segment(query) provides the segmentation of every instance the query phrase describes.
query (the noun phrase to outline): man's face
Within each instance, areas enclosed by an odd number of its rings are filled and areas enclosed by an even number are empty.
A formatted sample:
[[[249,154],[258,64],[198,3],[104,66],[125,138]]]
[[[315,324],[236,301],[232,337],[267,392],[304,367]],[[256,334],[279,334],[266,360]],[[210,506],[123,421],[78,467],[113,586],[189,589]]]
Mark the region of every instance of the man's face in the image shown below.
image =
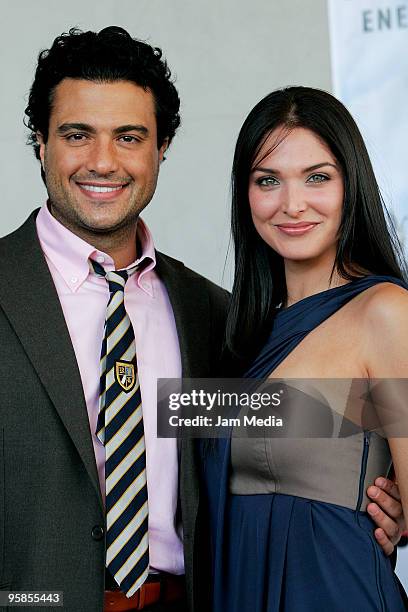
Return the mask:
[[[156,187],[159,168],[167,143],[158,150],[154,99],[152,93],[128,81],[104,83],[66,78],[56,88],[49,123],[49,134],[46,144],[39,133],[40,155],[45,175],[52,213],[64,225],[79,236],[86,238],[93,234],[108,234],[134,224],[139,214],[152,198]]]

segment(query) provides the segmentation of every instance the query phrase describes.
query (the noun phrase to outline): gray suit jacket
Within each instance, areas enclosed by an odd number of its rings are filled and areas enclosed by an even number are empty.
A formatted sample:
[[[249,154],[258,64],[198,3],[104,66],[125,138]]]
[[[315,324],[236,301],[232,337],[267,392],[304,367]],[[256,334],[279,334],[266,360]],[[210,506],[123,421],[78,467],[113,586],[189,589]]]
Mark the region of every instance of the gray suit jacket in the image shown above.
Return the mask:
[[[0,590],[63,590],[65,612],[101,612],[103,608],[104,574],[104,513],[84,396],[79,371],[58,296],[37,238],[34,212],[22,227],[0,241],[0,337],[2,356],[0,363]],[[183,375],[187,377],[208,377],[217,375],[228,297],[226,292],[167,256],[157,253],[157,272],[165,284],[173,307],[180,344]],[[199,487],[193,442],[183,440],[180,452],[180,506],[184,537],[186,573],[189,605],[194,612],[207,609],[208,584],[206,534],[200,527]]]

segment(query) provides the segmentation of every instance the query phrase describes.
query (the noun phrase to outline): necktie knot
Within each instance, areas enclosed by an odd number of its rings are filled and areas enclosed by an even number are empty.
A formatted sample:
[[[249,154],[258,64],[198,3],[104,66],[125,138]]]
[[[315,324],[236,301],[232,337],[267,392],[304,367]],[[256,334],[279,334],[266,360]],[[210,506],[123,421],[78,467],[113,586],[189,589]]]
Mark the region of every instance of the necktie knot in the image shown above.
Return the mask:
[[[124,291],[126,282],[128,279],[128,274],[124,269],[119,271],[110,271],[105,274],[105,277],[109,285],[109,289],[110,293],[114,293],[118,291]]]
[[[137,266],[135,266],[131,269],[129,271],[125,270],[121,270],[107,271],[97,262],[93,260],[90,260],[91,267],[95,273],[99,276],[103,276],[108,283],[110,293],[114,293],[118,291],[124,291],[126,283],[130,275],[137,271]]]

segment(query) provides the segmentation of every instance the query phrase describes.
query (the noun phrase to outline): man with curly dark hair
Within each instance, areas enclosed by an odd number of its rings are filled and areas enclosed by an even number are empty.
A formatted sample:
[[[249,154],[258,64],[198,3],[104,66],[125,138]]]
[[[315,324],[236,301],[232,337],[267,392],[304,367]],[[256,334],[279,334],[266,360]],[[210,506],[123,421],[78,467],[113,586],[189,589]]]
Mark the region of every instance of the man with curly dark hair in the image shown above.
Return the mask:
[[[185,441],[178,448],[176,439],[156,438],[156,378],[217,375],[228,294],[176,261],[154,250],[152,236],[139,215],[154,195],[160,165],[179,125],[179,98],[161,50],[135,39],[120,27],[108,27],[97,33],[73,29],[57,38],[49,50],[41,51],[26,111],[30,137],[49,196],[47,203],[18,230],[0,241],[0,252],[9,286],[0,319],[3,346],[10,356],[0,374],[2,381],[14,381],[17,370],[25,382],[11,400],[9,385],[2,385],[2,418],[0,432],[5,431],[6,478],[12,494],[5,502],[8,509],[4,514],[0,501],[0,565],[3,589],[64,591],[64,609],[71,612],[99,612],[105,610],[205,610],[208,590],[203,569],[197,575],[197,552],[204,561],[203,532],[198,529],[198,487],[191,442]]]
[[[192,441],[156,438],[156,383],[158,378],[213,377],[221,373],[220,356],[229,294],[175,260],[155,251],[150,231],[139,215],[154,195],[160,165],[180,123],[179,98],[160,50],[131,37],[124,29],[112,26],[95,33],[74,29],[56,38],[50,49],[41,52],[26,111],[30,137],[49,196],[46,205],[32,214],[22,227],[0,241],[0,332],[4,357],[0,362],[0,590],[52,591],[42,609],[56,608],[61,590],[65,612],[92,612],[132,610],[207,612],[210,608],[209,547],[202,502],[199,506],[199,480]],[[384,528],[383,544],[388,553],[397,523],[378,509],[378,525]],[[395,519],[402,513],[399,503],[381,491],[376,500]]]

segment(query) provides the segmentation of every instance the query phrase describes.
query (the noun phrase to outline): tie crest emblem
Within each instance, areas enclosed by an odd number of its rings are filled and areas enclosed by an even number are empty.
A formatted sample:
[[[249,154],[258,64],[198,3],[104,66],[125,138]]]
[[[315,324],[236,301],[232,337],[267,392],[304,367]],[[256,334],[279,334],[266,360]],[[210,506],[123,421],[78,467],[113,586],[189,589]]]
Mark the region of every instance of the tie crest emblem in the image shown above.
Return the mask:
[[[136,381],[136,376],[135,367],[133,363],[122,361],[115,361],[115,378],[117,382],[120,386],[125,392],[130,392],[134,388]]]

